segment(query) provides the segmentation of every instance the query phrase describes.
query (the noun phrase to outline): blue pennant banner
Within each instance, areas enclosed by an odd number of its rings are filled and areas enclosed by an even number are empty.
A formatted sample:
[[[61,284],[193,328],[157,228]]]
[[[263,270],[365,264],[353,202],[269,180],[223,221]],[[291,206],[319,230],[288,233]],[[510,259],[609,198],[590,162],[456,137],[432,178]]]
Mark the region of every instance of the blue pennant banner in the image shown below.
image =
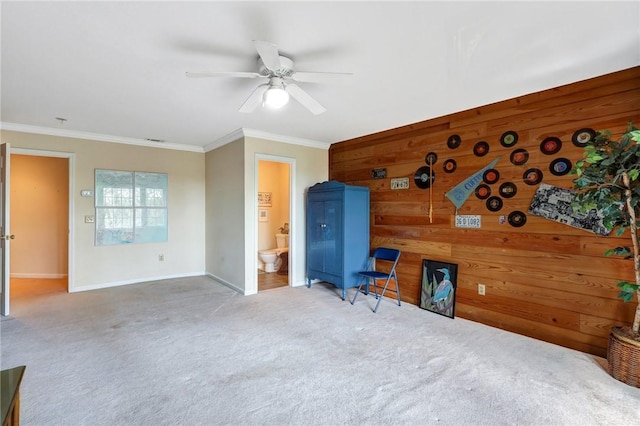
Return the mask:
[[[444,194],[456,207],[456,209],[460,208],[465,202],[478,185],[482,182],[484,172],[495,167],[500,158],[499,156],[489,164],[480,170],[458,184],[452,189]]]

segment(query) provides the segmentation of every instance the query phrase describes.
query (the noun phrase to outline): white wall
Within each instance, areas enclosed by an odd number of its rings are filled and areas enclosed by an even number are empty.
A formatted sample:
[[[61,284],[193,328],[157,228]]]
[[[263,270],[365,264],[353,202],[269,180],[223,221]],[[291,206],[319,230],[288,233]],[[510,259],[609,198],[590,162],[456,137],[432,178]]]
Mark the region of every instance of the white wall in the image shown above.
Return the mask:
[[[63,137],[7,131],[3,130],[0,134],[3,142],[9,142],[12,147],[39,150],[71,153],[75,154],[74,169],[69,171],[74,182],[75,193],[71,194],[72,204],[73,242],[75,257],[72,261],[73,269],[70,291],[76,291],[178,276],[201,275],[205,273],[205,239],[203,230],[205,225],[205,155],[200,153],[129,145]],[[81,189],[94,189],[94,172],[95,168],[169,173],[169,204],[168,208],[169,230],[169,242],[96,247],[94,243],[94,225],[84,223],[84,215],[95,215],[94,198],[79,197]],[[164,262],[158,260],[158,254],[164,254]]]

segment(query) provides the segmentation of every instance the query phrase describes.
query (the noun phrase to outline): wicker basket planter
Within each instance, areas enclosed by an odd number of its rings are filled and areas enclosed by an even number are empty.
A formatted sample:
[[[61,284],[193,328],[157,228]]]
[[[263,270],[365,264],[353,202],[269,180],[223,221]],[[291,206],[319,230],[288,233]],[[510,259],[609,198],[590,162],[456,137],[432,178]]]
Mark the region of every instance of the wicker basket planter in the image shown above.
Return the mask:
[[[607,356],[609,374],[616,379],[629,385],[640,388],[640,342],[634,340],[627,337],[620,333],[620,327],[613,327],[610,332]]]

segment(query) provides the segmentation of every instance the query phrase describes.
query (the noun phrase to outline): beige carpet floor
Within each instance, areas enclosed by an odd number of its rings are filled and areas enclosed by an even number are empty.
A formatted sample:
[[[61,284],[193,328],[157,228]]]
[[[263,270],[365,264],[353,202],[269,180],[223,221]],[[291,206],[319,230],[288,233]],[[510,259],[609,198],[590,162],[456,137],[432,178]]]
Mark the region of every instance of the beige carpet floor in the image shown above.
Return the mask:
[[[371,313],[374,297],[359,297],[355,305],[341,300],[334,286],[322,283],[309,288],[277,288],[246,297],[205,277],[175,279],[72,294],[53,293],[15,300],[11,316],[1,320],[1,368],[27,365],[22,390],[22,425],[452,425],[640,425],[640,390],[613,380],[592,356],[458,318],[452,320],[406,304],[399,308],[390,300],[383,301],[377,314]]]

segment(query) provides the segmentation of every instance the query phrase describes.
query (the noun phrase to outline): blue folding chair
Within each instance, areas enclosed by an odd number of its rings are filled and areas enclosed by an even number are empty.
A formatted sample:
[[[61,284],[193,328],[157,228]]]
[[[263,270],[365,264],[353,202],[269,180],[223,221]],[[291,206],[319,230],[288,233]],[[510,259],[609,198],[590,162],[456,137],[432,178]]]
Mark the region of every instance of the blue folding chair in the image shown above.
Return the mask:
[[[386,290],[396,293],[398,305],[401,306],[400,295],[400,291],[395,268],[398,262],[401,252],[396,249],[382,247],[378,247],[370,258],[366,270],[357,273],[362,276],[361,282],[351,302],[353,306],[359,293],[369,294],[369,290],[372,285],[377,302],[373,311],[375,314]],[[389,283],[393,279],[395,283],[395,290],[388,287]],[[385,282],[383,286],[377,285],[378,280],[383,280],[384,278]],[[383,272],[377,268],[382,265],[384,265],[383,269],[389,272]],[[378,289],[383,289],[379,294]]]

